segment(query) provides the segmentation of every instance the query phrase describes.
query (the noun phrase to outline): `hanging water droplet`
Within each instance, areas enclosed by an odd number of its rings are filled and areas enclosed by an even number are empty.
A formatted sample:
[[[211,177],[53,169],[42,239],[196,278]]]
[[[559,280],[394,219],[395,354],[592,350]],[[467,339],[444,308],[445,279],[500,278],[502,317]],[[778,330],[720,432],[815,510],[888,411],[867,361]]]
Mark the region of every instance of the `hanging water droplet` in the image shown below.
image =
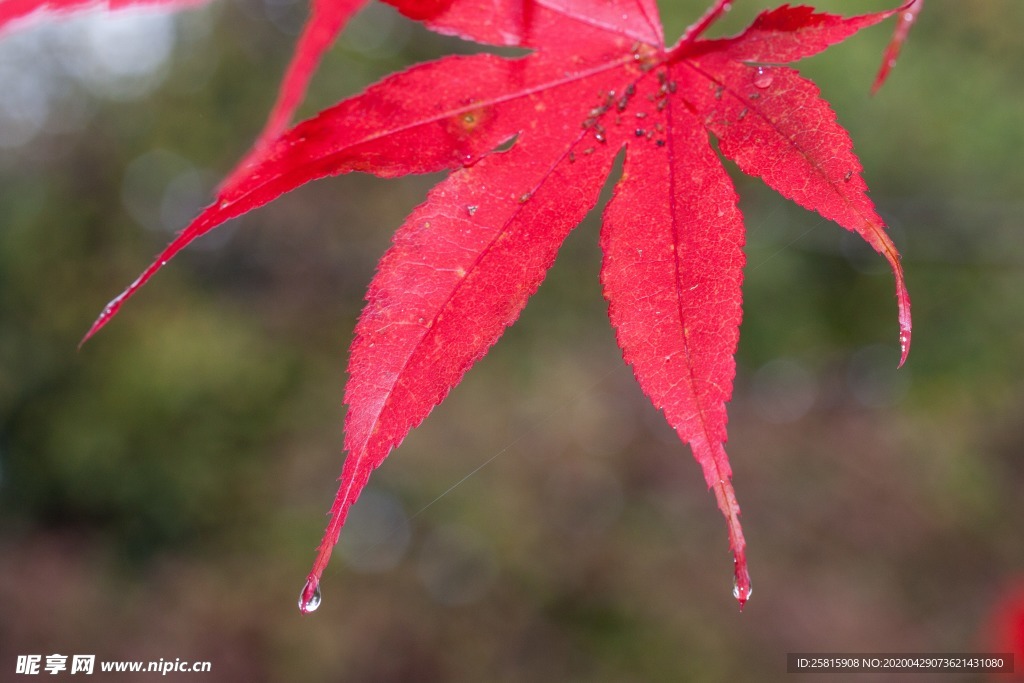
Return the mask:
[[[773,76],[768,67],[759,66],[757,67],[753,76],[753,83],[755,87],[762,89],[768,88],[773,83]]]
[[[298,600],[298,607],[302,613],[307,614],[316,611],[321,603],[321,593],[318,581],[311,578],[305,584]]]
[[[740,603],[741,610],[752,594],[752,589],[749,585],[745,587],[741,587],[737,579],[734,578],[733,593],[734,598]]]

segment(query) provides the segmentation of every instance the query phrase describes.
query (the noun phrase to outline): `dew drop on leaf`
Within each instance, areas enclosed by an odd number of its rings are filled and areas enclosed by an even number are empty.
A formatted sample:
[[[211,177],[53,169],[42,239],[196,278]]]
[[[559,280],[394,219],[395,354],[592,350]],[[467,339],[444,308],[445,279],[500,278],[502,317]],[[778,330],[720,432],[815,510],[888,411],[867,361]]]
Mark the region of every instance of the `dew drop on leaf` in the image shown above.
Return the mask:
[[[300,611],[304,614],[312,613],[317,610],[321,603],[321,592],[319,582],[312,578],[308,580],[299,596],[298,604]]]
[[[753,76],[753,83],[755,87],[762,89],[768,88],[773,83],[773,76],[768,68],[761,66],[757,67]]]

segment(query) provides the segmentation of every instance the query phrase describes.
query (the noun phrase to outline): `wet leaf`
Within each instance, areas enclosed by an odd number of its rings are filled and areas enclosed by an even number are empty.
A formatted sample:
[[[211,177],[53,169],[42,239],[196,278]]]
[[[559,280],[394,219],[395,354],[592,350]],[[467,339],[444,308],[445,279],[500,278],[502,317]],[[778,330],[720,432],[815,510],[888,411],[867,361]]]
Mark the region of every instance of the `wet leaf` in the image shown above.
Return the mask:
[[[385,177],[451,170],[400,227],[371,284],[350,354],[345,446],[348,453],[327,529],[299,602],[305,612],[320,603],[320,580],[345,519],[373,471],[432,410],[511,325],[544,278],[566,236],[594,205],[617,156],[624,156],[623,169],[603,218],[601,280],[618,343],[644,392],[694,454],[726,520],[734,567],[735,595],[742,607],[751,593],[745,544],[725,441],[741,316],[744,228],[733,185],[713,147],[781,194],[860,235],[890,263],[896,282],[902,364],[910,345],[910,306],[897,252],[874,208],[849,138],[815,85],[785,64],[820,52],[891,15],[893,11],[846,18],[788,5],[761,14],[742,34],[709,41],[701,36],[729,5],[719,0],[673,46],[666,45],[654,0],[446,0],[394,3],[402,12],[433,30],[484,43],[530,48],[530,55],[512,59],[487,54],[448,57],[400,72],[282,133],[318,57],[362,0],[319,0],[262,139],[206,208],[129,288],[107,306],[86,337],[96,333],[155,272],[193,239],[240,215],[314,179],[357,171]]]

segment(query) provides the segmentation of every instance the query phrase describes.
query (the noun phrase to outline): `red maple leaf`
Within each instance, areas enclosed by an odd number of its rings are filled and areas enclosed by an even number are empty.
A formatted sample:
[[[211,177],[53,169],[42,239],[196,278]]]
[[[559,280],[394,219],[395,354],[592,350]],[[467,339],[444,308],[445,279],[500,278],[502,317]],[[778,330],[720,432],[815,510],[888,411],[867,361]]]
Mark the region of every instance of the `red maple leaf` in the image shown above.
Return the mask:
[[[348,454],[327,529],[299,602],[304,612],[319,605],[319,582],[348,512],[376,467],[488,351],[538,288],[564,239],[594,205],[617,156],[624,153],[622,176],[604,213],[602,282],[619,345],[644,391],[693,452],[727,522],[735,573],[735,595],[742,606],[751,594],[745,545],[724,442],[740,320],[744,230],[733,186],[709,140],[716,137],[720,152],[785,196],[858,234],[889,261],[896,278],[902,364],[910,347],[910,306],[897,253],[871,203],[851,141],[814,85],[784,64],[815,54],[892,14],[888,12],[845,18],[789,5],[761,14],[746,31],[732,38],[705,40],[701,36],[729,5],[720,0],[672,46],[666,46],[654,0],[443,0],[391,3],[434,30],[483,43],[531,48],[526,57],[506,58],[488,54],[444,58],[397,73],[280,135],[319,55],[362,0],[318,0],[277,107],[253,152],[221,188],[216,201],[196,218],[137,280],[105,309],[85,338],[106,324],[126,300],[178,251],[207,231],[314,179],[358,170],[385,177],[452,169],[399,229],[370,286],[350,355],[345,445]]]

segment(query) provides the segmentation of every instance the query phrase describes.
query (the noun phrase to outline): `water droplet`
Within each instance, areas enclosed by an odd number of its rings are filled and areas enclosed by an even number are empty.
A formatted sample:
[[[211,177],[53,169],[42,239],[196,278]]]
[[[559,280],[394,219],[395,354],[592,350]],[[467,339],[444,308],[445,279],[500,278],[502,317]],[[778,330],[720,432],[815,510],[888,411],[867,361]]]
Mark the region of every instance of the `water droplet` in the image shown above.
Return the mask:
[[[471,205],[466,207],[466,209],[469,215],[472,216],[475,214],[479,207],[475,205]]]
[[[306,583],[299,597],[298,606],[301,612],[305,614],[311,613],[317,610],[321,603],[321,593],[318,580],[310,578]]]
[[[843,178],[844,182],[848,182],[851,180],[853,173],[852,171],[848,171],[844,176]]]
[[[902,367],[909,353],[911,340],[911,334],[909,330],[901,330],[899,337],[899,341],[901,352],[901,358],[898,367]]]
[[[741,587],[738,581],[734,577],[733,590],[733,597],[739,602],[742,610],[743,605],[749,600],[752,594],[752,589],[749,585],[745,587]]]
[[[762,89],[768,88],[773,83],[773,76],[768,68],[761,66],[757,67],[753,76],[753,83],[755,87]]]

